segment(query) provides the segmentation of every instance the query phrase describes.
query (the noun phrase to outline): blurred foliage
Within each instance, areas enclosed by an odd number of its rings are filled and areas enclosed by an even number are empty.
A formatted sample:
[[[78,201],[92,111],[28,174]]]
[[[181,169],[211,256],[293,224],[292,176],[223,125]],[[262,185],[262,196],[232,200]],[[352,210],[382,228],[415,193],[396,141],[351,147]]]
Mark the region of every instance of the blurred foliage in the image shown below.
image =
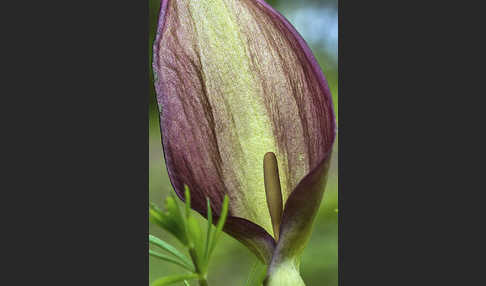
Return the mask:
[[[338,286],[338,214],[336,210],[338,206],[338,145],[336,141],[325,195],[315,222],[313,233],[302,257],[301,270],[302,277],[308,286],[320,285],[333,286]],[[327,27],[316,26],[305,31],[299,30],[299,24],[292,21],[296,19],[292,13],[322,7],[335,16],[337,22],[337,0],[303,0],[299,1],[285,0],[271,0],[266,1],[288,18],[306,40],[313,51],[327,79],[334,101],[336,116],[338,116],[338,86],[337,45],[326,45],[327,42],[309,42],[310,33],[324,33]],[[228,235],[224,234],[215,250],[210,264],[208,281],[210,286],[244,285],[253,267],[255,260],[254,256],[242,245]],[[150,73],[149,140],[149,200],[160,205],[172,190],[163,159],[159,123],[152,72]],[[153,282],[156,278],[180,273],[180,268],[151,257],[149,263],[149,281]],[[150,68],[152,60],[152,48],[157,22],[160,0],[149,0],[150,19],[149,52]],[[183,245],[176,240],[173,236],[151,223],[149,227],[149,232],[183,250]],[[207,223],[203,217],[199,216],[197,218],[201,224]],[[312,17],[320,17],[319,13],[312,13]],[[318,18],[314,23],[322,23]],[[194,281],[190,285],[198,285]]]

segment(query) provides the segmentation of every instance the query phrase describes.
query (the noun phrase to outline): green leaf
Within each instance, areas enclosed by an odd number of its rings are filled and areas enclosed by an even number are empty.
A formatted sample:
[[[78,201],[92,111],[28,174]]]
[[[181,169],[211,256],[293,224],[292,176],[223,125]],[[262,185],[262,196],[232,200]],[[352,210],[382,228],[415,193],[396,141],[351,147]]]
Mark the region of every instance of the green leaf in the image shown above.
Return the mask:
[[[177,236],[181,242],[185,245],[187,245],[187,239],[185,231],[184,222],[184,220],[179,208],[177,201],[173,194],[171,194],[171,196],[166,197],[165,201],[165,205],[167,212],[170,216],[171,217],[177,231]]]
[[[155,204],[151,203],[149,210],[149,220],[167,231],[176,237],[183,245],[187,245],[187,241],[185,232],[184,223],[182,216],[175,200],[171,195],[165,199],[165,203],[166,211],[161,211]]]
[[[184,226],[186,237],[188,244],[187,246],[190,248],[193,248],[194,246],[193,240],[190,238],[192,238],[189,232],[188,221],[189,216],[190,218],[190,193],[187,185],[185,185],[185,199]]]
[[[150,202],[149,211],[149,220],[154,223],[156,224],[160,224],[163,218],[162,217],[162,213],[160,210],[154,203]]]
[[[202,238],[202,233],[198,222],[195,217],[191,215],[191,200],[190,193],[189,189],[187,185],[185,185],[185,203],[186,225],[186,232],[189,243],[189,248],[195,248],[198,257],[197,262],[200,264],[203,253],[202,244],[203,243]]]
[[[175,258],[167,255],[162,254],[152,250],[149,250],[149,255],[162,260],[173,263],[182,267],[190,271],[194,271],[194,270],[191,266],[186,264]]]
[[[189,259],[180,252],[174,247],[166,242],[154,236],[149,234],[149,242],[161,248],[180,259],[183,264],[188,265],[192,265]]]
[[[187,219],[187,223],[188,235],[190,238],[191,243],[192,241],[192,245],[196,252],[196,257],[198,265],[199,264],[202,268],[204,263],[203,256],[204,252],[203,251],[203,243],[204,243],[202,234],[201,229],[199,223],[194,216],[189,216]]]
[[[168,197],[166,197],[165,204],[165,206],[167,210],[171,215],[171,216],[175,218],[175,220],[179,223],[177,224],[183,226],[183,218],[180,211],[177,201],[173,193]]]
[[[206,265],[208,261],[209,263],[209,248],[211,244],[212,232],[212,211],[209,198],[207,198],[207,222],[206,243],[204,251],[204,258],[206,262]]]
[[[185,279],[184,281],[184,285],[186,286],[190,286],[190,285]]]
[[[190,193],[189,189],[187,185],[185,185],[185,212],[186,218],[190,216],[191,204],[191,200]]]
[[[266,275],[267,270],[267,266],[257,259],[254,264],[249,275],[247,280],[245,284],[245,286],[260,286],[262,285]]]
[[[202,237],[201,230],[197,221],[191,214],[191,200],[189,188],[185,184],[185,227],[188,243],[189,251],[197,272],[198,271],[202,271],[202,256],[203,255],[202,248]]]
[[[170,216],[159,209],[156,205],[151,202],[149,208],[149,221],[172,233],[174,233],[174,226],[175,226]]]
[[[182,275],[174,275],[165,277],[158,279],[151,284],[151,286],[160,286],[169,285],[186,280],[190,280],[198,278],[198,275],[196,274],[184,274]]]
[[[222,208],[218,222],[216,228],[210,249],[209,256],[210,257],[220,236],[227,217],[228,211],[228,209],[229,199],[227,195],[225,195]]]

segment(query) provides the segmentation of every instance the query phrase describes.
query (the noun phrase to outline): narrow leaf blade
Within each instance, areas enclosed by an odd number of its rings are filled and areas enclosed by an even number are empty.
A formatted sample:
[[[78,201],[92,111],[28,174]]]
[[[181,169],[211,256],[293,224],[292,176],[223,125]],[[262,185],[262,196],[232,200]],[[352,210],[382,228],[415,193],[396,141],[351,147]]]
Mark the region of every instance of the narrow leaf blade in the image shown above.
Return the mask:
[[[206,261],[207,262],[208,262],[209,254],[209,247],[211,246],[212,230],[212,211],[209,198],[207,198],[207,222],[208,220],[207,226],[206,239],[206,243],[204,253],[204,257]]]
[[[149,255],[159,259],[163,260],[167,262],[173,263],[182,267],[190,271],[194,271],[194,270],[191,266],[184,263],[173,257],[159,253],[155,251],[151,250],[149,250]]]
[[[196,274],[183,274],[181,275],[173,275],[165,277],[158,279],[151,284],[151,286],[160,286],[169,285],[186,280],[190,280],[198,278],[198,275]]]
[[[222,208],[218,222],[216,228],[212,242],[209,254],[209,256],[211,255],[220,236],[227,218],[228,210],[229,199],[227,195],[225,195]]]
[[[196,253],[197,264],[202,267],[203,267],[204,263],[203,256],[204,252],[203,245],[203,238],[200,226],[198,221],[197,220],[194,216],[190,216],[187,218],[187,222],[188,236],[189,236],[192,243],[193,248],[195,249]]]
[[[171,196],[166,197],[165,201],[165,205],[166,213],[171,219],[172,225],[174,229],[174,233],[181,243],[187,246],[188,243],[185,231],[183,215],[181,213],[179,207],[173,194],[171,194]]]
[[[189,189],[187,185],[185,185],[185,212],[186,218],[190,216],[191,204],[191,198]]]
[[[149,242],[163,249],[173,255],[179,259],[184,263],[187,265],[191,265],[191,263],[189,259],[180,252],[174,247],[166,242],[154,236],[149,234]]]

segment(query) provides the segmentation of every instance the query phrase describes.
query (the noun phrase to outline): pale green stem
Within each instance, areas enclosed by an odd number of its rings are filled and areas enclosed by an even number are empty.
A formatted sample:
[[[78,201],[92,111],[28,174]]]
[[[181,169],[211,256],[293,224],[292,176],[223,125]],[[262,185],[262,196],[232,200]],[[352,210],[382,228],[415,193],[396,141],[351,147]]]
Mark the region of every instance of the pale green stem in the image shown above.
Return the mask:
[[[277,265],[272,265],[269,270],[267,278],[264,283],[265,286],[305,286],[305,283],[300,275],[298,261],[288,260],[283,262],[282,262]]]

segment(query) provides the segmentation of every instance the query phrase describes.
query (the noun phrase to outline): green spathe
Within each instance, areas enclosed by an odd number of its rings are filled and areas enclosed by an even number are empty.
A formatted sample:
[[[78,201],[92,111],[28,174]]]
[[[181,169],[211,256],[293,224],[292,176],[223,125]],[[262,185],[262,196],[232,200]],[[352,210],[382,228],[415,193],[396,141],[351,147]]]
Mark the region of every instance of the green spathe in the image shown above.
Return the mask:
[[[252,70],[251,58],[246,48],[246,44],[249,40],[245,34],[240,31],[234,10],[238,9],[239,13],[238,17],[250,17],[249,11],[237,8],[237,3],[233,1],[219,0],[200,0],[196,1],[180,0],[179,2],[188,1],[198,40],[196,44],[199,48],[202,73],[206,81],[207,94],[210,102],[224,104],[224,109],[213,108],[216,117],[232,117],[234,126],[221,131],[219,141],[228,141],[239,148],[238,156],[228,156],[226,164],[239,167],[231,169],[231,173],[224,173],[226,169],[223,169],[223,177],[232,176],[240,187],[247,191],[232,200],[232,211],[247,219],[256,222],[265,229],[268,233],[272,234],[272,227],[270,219],[265,203],[265,195],[263,183],[263,174],[260,168],[254,168],[260,165],[263,157],[267,152],[276,152],[280,162],[285,162],[284,153],[278,152],[277,143],[273,133],[270,115],[266,110],[261,88]],[[280,179],[284,188],[287,180],[283,172]],[[210,75],[217,75],[215,79]],[[223,98],[219,93],[225,94]]]

